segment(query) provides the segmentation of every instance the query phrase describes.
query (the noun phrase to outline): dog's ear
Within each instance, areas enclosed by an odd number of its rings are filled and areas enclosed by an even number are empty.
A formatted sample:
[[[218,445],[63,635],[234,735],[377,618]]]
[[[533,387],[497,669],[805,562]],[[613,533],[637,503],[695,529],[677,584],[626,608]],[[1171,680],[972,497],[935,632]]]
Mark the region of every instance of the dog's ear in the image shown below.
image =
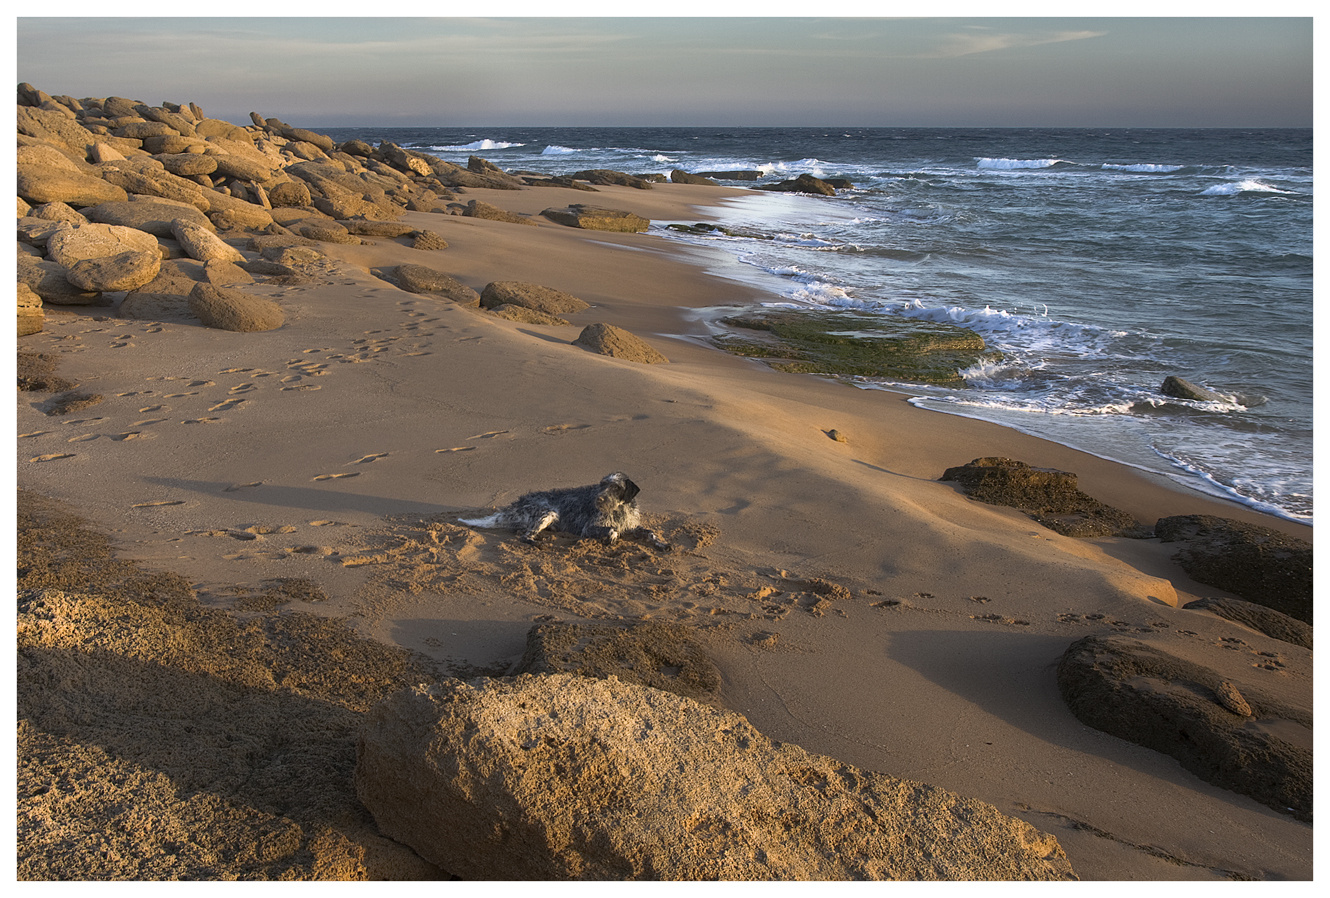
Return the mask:
[[[631,502],[640,491],[640,488],[632,481],[624,477],[622,486],[623,492],[623,501],[626,503]]]

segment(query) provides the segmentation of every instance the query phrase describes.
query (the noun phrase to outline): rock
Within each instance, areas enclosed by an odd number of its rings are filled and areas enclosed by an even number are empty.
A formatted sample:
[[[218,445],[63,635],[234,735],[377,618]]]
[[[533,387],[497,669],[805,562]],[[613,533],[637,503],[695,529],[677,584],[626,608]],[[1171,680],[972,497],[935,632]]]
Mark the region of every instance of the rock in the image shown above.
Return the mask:
[[[320,242],[344,244],[360,244],[359,238],[350,234],[348,230],[332,219],[321,221],[303,221],[295,222],[288,226],[292,232],[308,239]]]
[[[630,212],[579,204],[573,204],[564,209],[546,208],[541,215],[557,223],[572,227],[595,230],[632,233],[646,231],[650,224],[649,220]]]
[[[117,309],[117,315],[121,318],[136,320],[190,322],[196,324],[200,321],[190,308],[190,299],[188,295],[142,292],[132,292],[123,299]]]
[[[590,351],[615,358],[646,364],[666,363],[668,359],[643,340],[630,332],[609,324],[597,323],[586,326],[573,343]]]
[[[40,332],[44,326],[44,311],[42,305],[42,300],[27,284],[20,281],[17,285],[17,336],[21,337]]]
[[[1311,626],[1276,610],[1254,603],[1237,599],[1210,597],[1189,602],[1182,607],[1187,610],[1205,611],[1255,630],[1275,639],[1308,649],[1313,649],[1313,631]]]
[[[720,673],[687,626],[672,623],[640,622],[626,627],[576,622],[560,622],[535,625],[528,633],[525,654],[510,674],[544,674],[565,673],[602,679],[614,676],[620,681],[659,689],[708,704],[719,705]]]
[[[1226,397],[1190,382],[1180,377],[1169,375],[1163,382],[1160,388],[1160,392],[1167,396],[1193,401],[1212,402],[1227,402]]]
[[[80,411],[98,404],[105,398],[100,394],[81,392],[66,392],[53,397],[41,406],[42,411],[49,416],[58,416]]]
[[[1041,524],[1067,536],[1083,538],[1115,535],[1146,536],[1149,532],[1127,513],[1103,504],[1079,490],[1076,474],[1049,469],[1034,468],[1026,463],[1005,458],[986,457],[975,459],[965,465],[947,469],[939,480],[961,482],[968,497],[988,504],[1013,507],[1024,511]]]
[[[172,234],[179,242],[185,253],[194,259],[206,262],[217,260],[232,262],[240,262],[244,257],[238,250],[223,241],[208,227],[177,219],[172,226]]]
[[[53,149],[44,155],[25,151],[47,150],[43,147],[19,147],[18,152],[16,186],[16,194],[34,204],[62,202],[74,207],[84,207],[112,201],[126,201],[128,194],[124,189],[95,176],[81,171]]]
[[[1155,535],[1165,542],[1187,542],[1173,557],[1194,580],[1223,589],[1251,602],[1268,607],[1308,624],[1312,624],[1313,551],[1311,544],[1274,529],[1210,515],[1186,515],[1160,519],[1155,526]]]
[[[833,429],[825,432],[827,436],[834,441],[842,443],[848,442],[848,440],[844,433],[837,429]]]
[[[52,202],[35,207],[28,211],[27,216],[33,218],[54,222],[67,222],[75,224],[84,224],[88,222],[87,217],[63,202]]]
[[[210,207],[209,218],[218,229],[223,230],[241,229],[260,230],[273,224],[272,213],[261,206],[213,191],[209,197]]]
[[[530,324],[553,326],[571,326],[570,322],[562,318],[532,309],[512,304],[505,304],[486,310],[491,314],[509,320]]]
[[[67,269],[59,264],[20,254],[17,258],[17,282],[26,285],[46,303],[57,305],[90,305],[100,301],[100,293],[81,290],[70,283],[66,275]]]
[[[106,224],[92,223],[64,228],[52,234],[47,242],[47,253],[50,260],[67,268],[80,261],[113,256],[126,252],[155,253],[160,261],[160,245],[153,235],[134,228]]]
[[[78,384],[69,381],[57,374],[58,358],[50,354],[19,351],[16,357],[16,377],[18,390],[28,392],[63,392],[73,390]]]
[[[704,185],[717,186],[715,181],[706,176],[689,173],[679,169],[674,169],[670,175],[670,181],[674,183],[698,185]]]
[[[1312,807],[1312,714],[1309,694],[1304,708],[1282,704],[1254,686],[1244,683],[1241,693],[1215,671],[1135,640],[1114,636],[1088,636],[1070,645],[1059,662],[1057,676],[1060,692],[1075,716],[1089,726],[1177,758],[1183,767],[1212,784],[1244,794],[1280,812],[1310,822]]]
[[[149,283],[157,276],[162,260],[160,250],[155,246],[151,252],[127,251],[108,256],[78,260],[66,269],[66,278],[76,287],[82,290],[102,292],[114,292],[135,290]]]
[[[587,181],[593,184],[629,186],[638,189],[652,189],[652,184],[645,179],[613,170],[598,169],[579,171],[569,176],[574,180]]]
[[[54,221],[27,216],[17,219],[16,234],[19,241],[27,246],[43,250],[51,235],[63,227],[76,222]]]
[[[728,171],[707,171],[696,173],[700,176],[720,180],[756,181],[763,177],[765,173],[759,170],[730,170]]]
[[[130,227],[160,237],[173,237],[175,222],[183,222],[209,230],[213,228],[206,215],[190,204],[164,199],[140,199],[131,201],[104,203],[84,209],[84,214],[94,222]]]
[[[406,689],[368,713],[357,748],[356,790],[384,834],[415,849],[423,858],[467,880],[631,880],[1068,879],[1073,873],[1056,839],[988,805],[941,789],[862,770],[766,738],[740,716],[655,689],[617,681],[557,674]]]
[[[775,184],[759,185],[758,189],[774,191],[807,193],[817,195],[832,196],[836,195],[836,188],[826,181],[806,173],[800,175],[795,179],[783,181]]]
[[[180,177],[195,177],[201,175],[209,175],[218,170],[217,157],[198,153],[158,153],[153,157],[161,162],[166,170]]]
[[[296,180],[287,180],[275,184],[268,188],[268,197],[272,206],[306,207],[310,205],[312,199],[309,187],[303,182]]]
[[[449,275],[426,266],[408,264],[396,266],[395,279],[400,288],[412,293],[439,295],[465,306],[480,307],[480,296],[476,291]]]
[[[222,154],[208,157],[216,161],[214,177],[220,179],[231,179],[242,181],[266,182],[273,178],[273,168],[266,163],[258,160],[233,154]]]
[[[351,235],[390,238],[402,237],[412,233],[416,230],[413,226],[399,222],[356,219],[352,219],[339,222]]]
[[[267,331],[281,327],[284,322],[284,315],[276,303],[268,299],[243,293],[239,291],[200,283],[192,289],[189,305],[191,311],[207,326],[230,331],[245,332]]]
[[[447,242],[438,234],[427,229],[423,229],[415,232],[413,237],[412,248],[423,251],[440,251],[448,248]]]
[[[481,307],[488,309],[508,304],[521,306],[554,315],[571,313],[590,308],[589,304],[570,294],[552,288],[534,284],[519,282],[493,282],[485,287],[481,295]]]
[[[213,259],[206,262],[201,283],[206,283],[216,286],[224,286],[247,285],[255,283],[252,275],[233,261],[220,259]]]
[[[464,216],[488,220],[535,226],[536,222],[523,216],[508,212],[492,205],[476,200],[470,200],[462,213]]]

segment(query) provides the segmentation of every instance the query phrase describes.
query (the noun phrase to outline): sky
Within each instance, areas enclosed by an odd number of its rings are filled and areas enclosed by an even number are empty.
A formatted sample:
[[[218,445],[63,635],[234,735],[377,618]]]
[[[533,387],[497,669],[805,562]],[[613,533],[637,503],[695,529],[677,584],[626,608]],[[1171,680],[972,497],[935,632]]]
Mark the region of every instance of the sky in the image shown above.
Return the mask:
[[[126,97],[153,104],[195,102],[209,116],[248,125],[251,110],[302,127],[370,126],[648,126],[1311,127],[1314,29],[1310,16],[1271,18],[1127,17],[1117,18],[867,18],[846,16],[737,18],[693,15],[665,18],[590,15],[554,18],[496,15],[490,18],[325,18],[311,17],[152,18],[16,17],[17,78],[53,95]],[[731,4],[674,3],[670,8],[725,11]],[[592,12],[616,5],[564,3],[558,8]],[[227,7],[247,12],[264,6],[237,0]],[[509,7],[495,0],[485,10],[501,14]],[[829,0],[816,7],[836,14],[839,4]],[[777,10],[779,3],[747,4]]]

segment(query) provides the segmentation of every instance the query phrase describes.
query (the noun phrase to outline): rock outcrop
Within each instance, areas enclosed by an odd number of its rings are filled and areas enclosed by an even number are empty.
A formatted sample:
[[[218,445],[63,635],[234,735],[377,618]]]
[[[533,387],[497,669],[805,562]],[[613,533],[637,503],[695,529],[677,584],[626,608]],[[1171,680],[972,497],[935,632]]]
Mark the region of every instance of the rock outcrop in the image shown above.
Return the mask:
[[[1032,467],[1026,463],[1006,458],[986,457],[973,460],[965,465],[948,468],[939,480],[960,482],[969,498],[989,504],[1019,508],[1043,525],[1067,536],[1082,538],[1108,536],[1147,536],[1149,531],[1127,513],[1097,501],[1078,489],[1075,473]]]
[[[552,315],[568,314],[590,308],[589,304],[571,294],[541,285],[519,282],[506,281],[489,283],[481,293],[481,306],[487,310],[510,304],[525,307]]]
[[[673,183],[716,186],[716,182],[710,178],[702,175],[689,173],[679,169],[674,169],[670,175],[670,181]]]
[[[1307,624],[1266,606],[1238,599],[1208,597],[1187,603],[1182,607],[1187,610],[1204,611],[1250,628],[1272,638],[1311,650],[1313,646],[1313,628]]]
[[[1155,533],[1163,542],[1184,542],[1173,557],[1194,580],[1232,592],[1248,601],[1268,607],[1308,624],[1312,624],[1313,551],[1311,544],[1274,529],[1210,515],[1186,515],[1160,519],[1155,526]]]
[[[566,226],[592,230],[631,233],[646,231],[650,225],[649,220],[629,211],[611,209],[581,204],[574,204],[563,209],[547,208],[541,214],[552,221]]]
[[[503,680],[450,681],[434,687],[404,690],[370,712],[357,745],[356,792],[385,835],[415,849],[423,858],[465,879],[876,880],[1069,879],[1072,870],[1055,838],[982,802],[966,799],[945,790],[858,769],[764,737],[742,717],[670,693],[618,681],[559,674]]]
[[[572,343],[595,353],[619,359],[646,364],[655,364],[669,362],[666,357],[645,341],[630,332],[610,324],[594,323],[586,327]]]
[[[1225,397],[1211,390],[1199,386],[1181,377],[1170,375],[1161,383],[1160,392],[1167,396],[1193,401],[1216,402],[1225,402]]]
[[[199,283],[192,290],[189,301],[190,310],[207,326],[228,331],[251,332],[272,330],[282,326],[284,322],[284,316],[279,306],[271,300],[230,289]]]
[[[396,266],[394,274],[398,287],[411,293],[439,295],[465,306],[480,307],[480,295],[450,275],[425,266],[409,264]]]
[[[1090,636],[1071,644],[1059,662],[1057,676],[1060,693],[1076,717],[1089,726],[1176,758],[1184,767],[1210,783],[1246,795],[1282,813],[1310,822],[1312,810],[1312,714],[1309,693],[1306,707],[1294,707],[1275,701],[1253,684],[1232,682],[1217,672],[1141,642],[1120,637]]]
[[[617,171],[604,169],[579,171],[569,176],[573,180],[584,181],[594,184],[627,186],[642,190],[652,189],[652,183],[644,178]]]
[[[518,214],[509,212],[493,205],[476,200],[470,200],[462,211],[462,216],[532,226],[538,225],[535,221]]]
[[[42,306],[42,299],[27,284],[20,281],[17,285],[17,336],[21,337],[41,332],[44,326],[45,315]]]
[[[820,179],[805,172],[794,179],[789,179],[773,184],[759,185],[757,189],[782,192],[794,192],[828,196],[836,196],[836,187],[826,180]]]

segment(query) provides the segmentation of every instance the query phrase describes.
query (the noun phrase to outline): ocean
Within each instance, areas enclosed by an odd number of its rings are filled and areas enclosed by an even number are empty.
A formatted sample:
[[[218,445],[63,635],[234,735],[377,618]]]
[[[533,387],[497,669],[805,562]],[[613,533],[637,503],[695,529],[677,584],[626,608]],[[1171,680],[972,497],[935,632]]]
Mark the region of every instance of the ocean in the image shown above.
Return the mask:
[[[325,129],[335,140],[389,141],[464,165],[475,154],[503,168],[561,174],[600,167],[633,173],[755,170],[764,173],[757,182],[724,181],[734,186],[755,186],[807,174],[853,182],[833,198],[758,191],[710,210],[720,224],[759,236],[685,234],[653,221],[653,234],[715,249],[716,273],[757,286],[771,296],[766,305],[842,309],[955,323],[978,332],[1002,359],[965,370],[963,389],[857,379],[858,387],[906,392],[919,407],[987,420],[1173,478],[1180,484],[1295,521],[1312,522],[1313,254],[1312,130],[728,128],[366,128]],[[1159,389],[1166,375],[1180,376],[1220,395],[1204,402],[1168,398]]]

